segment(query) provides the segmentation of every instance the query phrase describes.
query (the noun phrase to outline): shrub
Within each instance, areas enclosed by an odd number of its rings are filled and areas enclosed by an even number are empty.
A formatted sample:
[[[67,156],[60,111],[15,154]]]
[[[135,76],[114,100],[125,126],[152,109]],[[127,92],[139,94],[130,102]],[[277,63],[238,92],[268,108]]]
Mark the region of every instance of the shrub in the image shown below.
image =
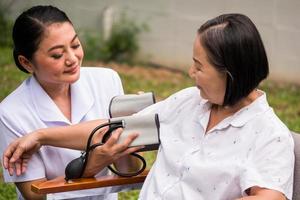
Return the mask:
[[[112,26],[111,33],[108,39],[104,40],[102,35],[98,35],[91,33],[87,33],[84,38],[84,42],[86,55],[86,60],[101,60],[105,62],[113,61],[131,63],[133,62],[138,51],[139,50],[138,37],[141,32],[149,29],[145,24],[138,24],[132,19],[128,17],[123,13],[120,18],[115,22],[114,22]]]
[[[9,8],[2,3],[0,1],[0,67],[9,64],[13,62],[12,53],[12,48],[13,44],[12,39],[12,23],[7,16],[9,11]]]
[[[7,15],[8,9],[0,3],[0,38],[0,46],[3,47],[12,47],[12,40],[11,36],[12,30],[12,22],[8,19]]]

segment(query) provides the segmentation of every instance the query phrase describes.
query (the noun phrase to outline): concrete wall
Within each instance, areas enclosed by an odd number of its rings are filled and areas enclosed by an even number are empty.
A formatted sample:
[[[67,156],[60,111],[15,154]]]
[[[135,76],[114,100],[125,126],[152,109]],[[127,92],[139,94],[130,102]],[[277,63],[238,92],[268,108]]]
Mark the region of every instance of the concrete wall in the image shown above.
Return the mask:
[[[141,49],[140,56],[145,60],[176,68],[182,68],[187,69],[192,62],[192,45],[196,31],[202,23],[211,18],[223,13],[234,12],[242,13],[248,15],[254,22],[257,26],[261,34],[265,44],[269,58],[271,70],[271,78],[276,79],[300,83],[300,43],[299,39],[300,35],[300,0],[294,0],[218,0],[123,0],[66,0],[62,1],[54,0],[50,0],[36,1],[32,0],[24,1],[20,0],[15,2],[12,8],[12,19],[22,10],[32,5],[41,4],[50,4],[55,5],[65,10],[74,23],[77,28],[84,29],[95,29],[100,30],[101,26],[103,9],[107,7],[112,7],[116,13],[125,10],[128,15],[133,17],[139,22],[146,22],[151,30],[142,34],[140,38]]]

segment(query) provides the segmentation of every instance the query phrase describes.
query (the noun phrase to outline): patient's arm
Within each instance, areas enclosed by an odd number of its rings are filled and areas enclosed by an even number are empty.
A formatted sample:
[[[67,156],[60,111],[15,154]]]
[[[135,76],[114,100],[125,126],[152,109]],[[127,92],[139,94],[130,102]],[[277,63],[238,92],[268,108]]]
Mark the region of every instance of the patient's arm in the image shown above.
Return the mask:
[[[85,122],[78,124],[69,126],[59,127],[55,127],[43,129],[40,129],[32,133],[36,135],[34,136],[38,143],[42,145],[48,145],[57,147],[61,147],[79,150],[85,150],[87,140],[91,132],[95,127],[99,125],[107,122],[107,120],[94,120],[92,121]],[[103,136],[101,134],[102,133],[100,129],[99,134],[95,134],[94,138],[96,139]]]
[[[31,158],[32,154],[38,151],[42,145],[52,145],[50,146],[69,148],[80,150],[85,150],[86,143],[91,131],[97,126],[103,123],[107,122],[107,120],[94,120],[92,121],[86,122],[74,125],[62,127],[57,127],[41,129],[35,131],[17,139],[8,146],[3,155],[3,163],[4,167],[8,170],[11,175],[15,173],[19,175],[25,172],[28,164],[29,159]],[[136,138],[138,134],[133,134],[128,136],[127,140],[120,144],[115,143],[122,131],[119,129],[117,134],[112,134],[115,136],[109,139],[104,145],[100,147],[95,149],[91,155],[92,156],[98,155],[102,159],[101,166],[110,163],[119,158],[141,148],[142,147],[128,148],[128,145]],[[98,133],[95,135],[94,140],[100,141],[106,129],[100,129]]]

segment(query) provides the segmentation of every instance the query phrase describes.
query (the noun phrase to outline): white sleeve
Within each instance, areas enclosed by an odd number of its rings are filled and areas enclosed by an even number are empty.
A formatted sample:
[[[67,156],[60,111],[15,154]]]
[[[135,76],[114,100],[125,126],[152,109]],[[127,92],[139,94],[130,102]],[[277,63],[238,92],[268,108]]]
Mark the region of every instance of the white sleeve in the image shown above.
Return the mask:
[[[248,164],[249,167],[245,170],[241,177],[241,184],[243,192],[249,188],[255,186],[276,190],[285,194],[288,199],[292,198],[293,181],[294,163],[294,145],[292,137],[289,131],[281,129],[282,130],[277,130],[277,133],[272,133],[263,135],[257,139],[257,142],[253,150],[251,158]]]
[[[170,101],[170,97],[162,101],[156,103],[152,105],[145,108],[136,114],[137,115],[157,114],[158,114],[159,118],[159,120],[161,123],[167,121],[168,117],[168,113],[170,113],[171,109],[169,108],[170,104],[169,106]]]
[[[116,92],[117,91],[120,93],[117,95],[123,95],[124,93],[123,86],[120,78],[118,73],[116,71],[112,70],[113,74],[113,82],[116,88]]]
[[[166,123],[170,121],[173,121],[176,116],[174,113],[181,109],[184,109],[186,104],[191,104],[194,100],[195,93],[195,89],[194,87],[192,88],[187,88],[179,91],[173,94],[164,100],[154,104],[144,109],[137,114],[141,115],[148,114],[152,113],[152,114],[156,113],[159,115],[159,119],[161,123]],[[195,94],[198,95],[198,94],[199,93]]]
[[[41,158],[38,153],[35,153],[31,158],[28,164],[27,170],[24,174],[20,176],[15,176],[17,175],[10,176],[8,172],[3,167],[3,175],[5,182],[19,182],[30,181],[46,177],[44,167],[44,165]],[[2,118],[4,117],[2,115],[0,118],[0,148],[1,154],[2,156],[7,146],[13,141],[19,137],[23,136],[17,132],[18,128],[13,129],[12,126],[8,126],[8,121]]]

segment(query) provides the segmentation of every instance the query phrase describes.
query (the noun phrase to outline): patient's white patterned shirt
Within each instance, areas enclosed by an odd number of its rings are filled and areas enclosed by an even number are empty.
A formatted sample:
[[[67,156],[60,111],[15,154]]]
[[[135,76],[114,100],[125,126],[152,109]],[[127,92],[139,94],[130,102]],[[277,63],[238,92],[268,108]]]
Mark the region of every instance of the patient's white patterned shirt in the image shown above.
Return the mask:
[[[138,114],[143,114],[155,112],[159,114],[161,124],[160,133],[161,146],[158,151],[157,158],[145,182],[140,194],[140,199],[145,200],[165,199],[170,200],[186,200],[190,199],[205,200],[232,200],[246,195],[245,191],[252,186],[258,186],[280,191],[290,199],[292,198],[294,156],[293,152],[294,146],[292,137],[286,126],[279,120],[267,102],[265,93],[248,106],[222,121],[206,134],[205,133],[210,113],[211,104],[200,97],[200,91],[195,87],[182,90],[167,99],[146,109]]]

